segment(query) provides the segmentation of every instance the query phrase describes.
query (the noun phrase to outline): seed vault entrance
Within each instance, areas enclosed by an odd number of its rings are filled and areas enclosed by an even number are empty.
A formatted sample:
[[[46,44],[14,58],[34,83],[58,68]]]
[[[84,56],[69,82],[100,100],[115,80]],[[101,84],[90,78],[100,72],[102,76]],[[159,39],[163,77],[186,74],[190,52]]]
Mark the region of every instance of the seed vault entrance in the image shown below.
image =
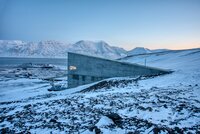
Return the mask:
[[[169,73],[169,71],[157,68],[148,67],[136,64],[134,64],[123,62],[118,62],[120,61],[106,59],[95,57],[79,54],[69,52],[68,55],[68,88],[76,87],[77,86],[91,83],[97,81],[107,78],[116,77],[125,77],[129,76],[134,77],[132,76],[147,75],[153,75]]]

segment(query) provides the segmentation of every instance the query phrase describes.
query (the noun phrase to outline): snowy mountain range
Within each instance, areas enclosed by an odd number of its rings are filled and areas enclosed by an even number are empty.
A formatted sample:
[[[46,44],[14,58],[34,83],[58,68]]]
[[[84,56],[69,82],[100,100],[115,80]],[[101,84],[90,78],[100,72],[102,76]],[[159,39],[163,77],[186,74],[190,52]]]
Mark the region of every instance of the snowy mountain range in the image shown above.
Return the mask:
[[[69,44],[56,41],[43,41],[36,43],[38,42],[27,42],[16,40],[0,40],[0,57],[65,57],[67,56],[67,52],[72,52],[90,55],[107,58],[118,58],[124,56],[126,56],[126,51],[122,48],[114,47],[107,44],[106,42],[102,41],[95,42],[91,41],[82,41],[84,40],[79,41],[74,44]]]
[[[67,56],[67,52],[72,52],[89,55],[106,58],[115,59],[127,56],[142,54],[152,53],[156,52],[165,51],[168,49],[166,49],[151,50],[146,48],[141,47],[137,47],[130,51],[127,51],[122,48],[111,46],[105,42],[103,41],[94,42],[92,41],[86,41],[82,40],[77,42],[73,44],[60,42],[58,41],[54,41],[50,40],[37,42],[26,42],[18,40],[0,40],[0,57],[37,57],[44,58],[42,57],[49,58],[66,58]]]
[[[127,52],[127,56],[137,55],[144,54],[155,53],[160,52],[169,51],[169,49],[157,49],[151,50],[147,48],[141,47],[137,47]]]

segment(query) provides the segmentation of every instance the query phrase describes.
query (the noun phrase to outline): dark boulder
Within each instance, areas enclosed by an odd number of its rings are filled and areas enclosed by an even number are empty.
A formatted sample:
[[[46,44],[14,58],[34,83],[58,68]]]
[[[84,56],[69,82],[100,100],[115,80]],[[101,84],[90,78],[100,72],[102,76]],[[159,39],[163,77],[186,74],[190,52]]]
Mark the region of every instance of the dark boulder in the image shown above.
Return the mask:
[[[101,130],[96,126],[93,126],[89,128],[89,131],[94,131],[95,133],[96,134],[101,134]]]
[[[104,115],[106,116],[112,120],[115,124],[116,126],[117,124],[117,126],[122,128],[122,119],[124,118],[120,117],[117,113],[112,113]]]
[[[49,123],[50,122],[57,123],[57,120],[55,119],[50,119]]]

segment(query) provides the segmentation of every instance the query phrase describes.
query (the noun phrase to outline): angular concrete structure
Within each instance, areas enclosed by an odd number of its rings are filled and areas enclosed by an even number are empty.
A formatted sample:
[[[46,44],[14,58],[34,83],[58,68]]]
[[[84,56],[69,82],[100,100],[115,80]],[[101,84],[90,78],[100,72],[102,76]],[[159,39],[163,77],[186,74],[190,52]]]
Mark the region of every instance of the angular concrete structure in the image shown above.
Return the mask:
[[[136,64],[134,64],[112,60],[95,57],[79,54],[69,52],[68,55],[68,88],[77,87],[77,86],[86,84],[101,80],[106,78],[117,77],[125,77],[129,76],[131,77],[143,75],[155,75],[169,73],[170,71],[157,68],[149,67]]]

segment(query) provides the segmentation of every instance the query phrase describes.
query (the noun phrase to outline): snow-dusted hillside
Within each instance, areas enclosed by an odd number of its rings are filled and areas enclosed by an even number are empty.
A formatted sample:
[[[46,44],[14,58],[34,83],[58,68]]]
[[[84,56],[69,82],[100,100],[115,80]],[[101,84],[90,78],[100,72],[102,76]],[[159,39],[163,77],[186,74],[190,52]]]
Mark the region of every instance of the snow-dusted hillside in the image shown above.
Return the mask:
[[[127,56],[137,55],[144,54],[155,53],[159,52],[170,51],[169,49],[153,49],[151,50],[147,48],[141,47],[137,47],[127,52]]]
[[[161,52],[155,53],[151,53],[140,55],[138,55],[128,56],[121,59],[123,61],[134,63],[136,63],[144,65],[146,59],[146,65],[148,66],[152,66],[156,67],[172,69],[176,70],[182,68],[186,69],[192,67],[192,68],[196,67],[200,59],[199,56],[200,52],[200,48],[195,48],[197,49],[179,50],[173,50]],[[186,65],[188,66],[185,66]],[[193,65],[195,66],[192,66]]]
[[[145,55],[129,56],[121,60],[128,62],[143,64],[145,59],[147,60],[147,65],[161,68],[172,69],[174,73],[159,76],[128,78],[112,78],[79,87],[57,92],[49,92],[50,85],[47,83],[53,79],[47,78],[48,73],[54,76],[55,83],[66,84],[66,77],[56,78],[62,76],[65,72],[55,68],[44,70],[44,68],[1,68],[0,71],[0,121],[0,133],[70,133],[93,134],[97,133],[110,134],[121,133],[119,134],[136,133],[153,134],[190,133],[194,134],[199,133],[200,127],[200,54],[200,49],[190,49],[192,50],[173,51],[169,51],[158,53],[150,53]]]
[[[0,57],[46,57],[44,58],[53,57],[66,58],[67,54],[68,51],[78,53],[96,56],[101,57],[109,58],[113,59],[125,56],[126,52],[124,49],[116,47],[109,46],[106,42],[101,41],[97,42],[87,41],[80,41],[74,44],[68,44],[56,41],[49,41],[33,42],[13,41],[0,40]]]

